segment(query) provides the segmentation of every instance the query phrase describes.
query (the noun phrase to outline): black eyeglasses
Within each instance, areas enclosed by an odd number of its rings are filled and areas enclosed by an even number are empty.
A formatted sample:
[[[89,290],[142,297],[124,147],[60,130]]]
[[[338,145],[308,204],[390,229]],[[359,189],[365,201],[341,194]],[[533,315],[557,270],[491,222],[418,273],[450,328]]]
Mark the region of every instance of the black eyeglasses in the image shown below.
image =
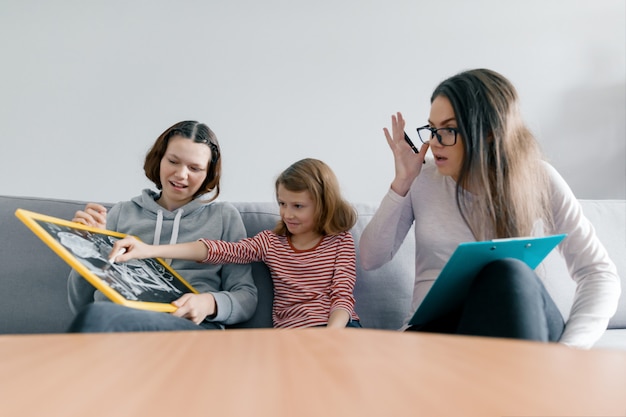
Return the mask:
[[[435,136],[439,143],[444,146],[452,146],[456,144],[458,130],[454,128],[434,128],[427,125],[422,127],[417,128],[418,135],[423,144],[429,143]]]

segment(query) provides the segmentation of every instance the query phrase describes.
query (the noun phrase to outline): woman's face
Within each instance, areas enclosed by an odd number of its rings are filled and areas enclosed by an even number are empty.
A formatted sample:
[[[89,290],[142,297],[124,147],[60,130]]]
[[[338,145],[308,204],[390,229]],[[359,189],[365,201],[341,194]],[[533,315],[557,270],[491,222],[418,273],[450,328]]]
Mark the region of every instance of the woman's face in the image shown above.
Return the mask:
[[[430,149],[434,157],[435,163],[441,175],[452,177],[457,182],[462,165],[464,153],[461,135],[457,134],[456,144],[451,146],[442,146],[436,138],[432,138],[430,142]],[[432,103],[429,120],[429,125],[434,128],[458,128],[453,108],[449,100],[443,96],[437,96]]]
[[[209,146],[180,136],[174,136],[169,140],[167,149],[160,163],[160,178],[162,186],[162,193],[159,204],[170,211],[175,210],[191,201],[207,177],[211,152]]]

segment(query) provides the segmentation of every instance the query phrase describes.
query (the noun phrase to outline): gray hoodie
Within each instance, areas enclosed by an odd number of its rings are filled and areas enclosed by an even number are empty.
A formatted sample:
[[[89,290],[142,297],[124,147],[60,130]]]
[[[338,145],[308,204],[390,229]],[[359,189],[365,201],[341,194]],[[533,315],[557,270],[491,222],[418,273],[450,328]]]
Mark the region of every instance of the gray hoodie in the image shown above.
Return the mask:
[[[170,244],[194,241],[203,238],[230,241],[237,241],[246,237],[246,231],[238,211],[232,204],[224,202],[207,202],[197,198],[173,212],[166,210],[155,201],[160,195],[146,188],[139,197],[115,204],[107,214],[107,229],[136,236],[144,242],[154,244]],[[255,311],[257,302],[257,290],[252,277],[250,264],[240,265],[231,264],[219,265],[204,264],[191,261],[173,260],[170,264],[181,276],[201,293],[212,292],[217,304],[217,315],[211,321],[227,325],[238,323],[249,319]],[[73,269],[68,279],[68,295],[70,307],[75,314],[90,302],[108,300],[104,294],[97,290]]]

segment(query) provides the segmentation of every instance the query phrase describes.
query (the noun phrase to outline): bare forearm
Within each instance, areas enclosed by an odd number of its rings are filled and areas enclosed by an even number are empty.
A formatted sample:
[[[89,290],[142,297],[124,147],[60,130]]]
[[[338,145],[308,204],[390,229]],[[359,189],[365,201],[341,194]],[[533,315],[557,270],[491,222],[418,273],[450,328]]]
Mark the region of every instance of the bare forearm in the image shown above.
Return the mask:
[[[198,241],[183,243],[171,245],[158,245],[152,246],[151,252],[154,254],[151,257],[167,258],[196,261],[201,261],[205,259],[207,254],[207,248],[202,242]]]

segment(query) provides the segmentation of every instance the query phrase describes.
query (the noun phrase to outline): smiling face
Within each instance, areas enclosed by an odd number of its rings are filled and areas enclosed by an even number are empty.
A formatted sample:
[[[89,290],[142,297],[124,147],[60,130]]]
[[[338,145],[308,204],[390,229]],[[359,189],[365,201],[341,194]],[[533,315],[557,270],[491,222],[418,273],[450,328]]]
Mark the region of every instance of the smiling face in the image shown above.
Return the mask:
[[[458,180],[463,161],[464,151],[461,135],[457,133],[457,140],[455,145],[451,146],[442,146],[436,138],[431,139],[430,144],[430,149],[434,157],[436,165],[440,174],[446,176],[451,176],[455,181]],[[432,101],[429,122],[429,126],[436,128],[458,128],[453,108],[449,100],[444,96],[438,96]]]
[[[277,188],[277,199],[279,206],[281,218],[292,236],[304,240],[307,238],[313,238],[319,235],[316,231],[315,203],[311,197],[311,194],[307,191],[296,192],[287,190],[281,183]]]
[[[205,143],[198,143],[180,136],[175,136],[169,139],[167,149],[160,163],[160,179],[162,187],[162,194],[158,203],[169,211],[173,211],[190,202],[205,180],[211,157],[211,150]]]

